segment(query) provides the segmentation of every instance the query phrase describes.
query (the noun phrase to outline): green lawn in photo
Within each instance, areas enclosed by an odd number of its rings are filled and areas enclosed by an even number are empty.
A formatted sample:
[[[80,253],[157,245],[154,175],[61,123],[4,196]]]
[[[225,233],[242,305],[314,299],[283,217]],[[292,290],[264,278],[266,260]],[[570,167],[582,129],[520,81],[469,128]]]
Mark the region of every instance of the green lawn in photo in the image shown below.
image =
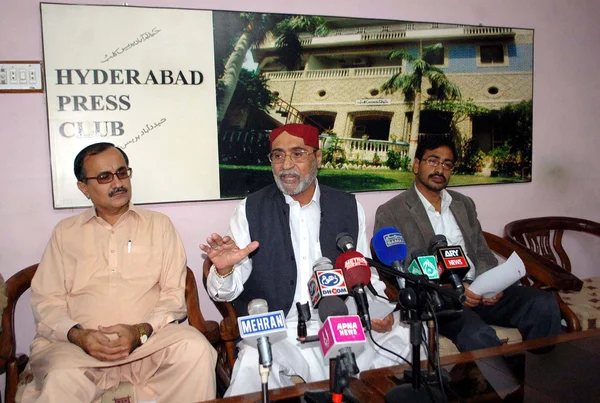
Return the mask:
[[[352,192],[404,189],[410,187],[414,180],[414,174],[410,172],[402,172],[394,170],[382,169],[335,169],[321,168],[318,175],[319,182],[341,190]],[[244,166],[220,165],[220,184],[221,198],[241,198],[274,182],[270,166]],[[524,182],[529,181],[519,178],[495,177],[487,177],[471,175],[463,175],[453,174],[451,180],[451,186]]]

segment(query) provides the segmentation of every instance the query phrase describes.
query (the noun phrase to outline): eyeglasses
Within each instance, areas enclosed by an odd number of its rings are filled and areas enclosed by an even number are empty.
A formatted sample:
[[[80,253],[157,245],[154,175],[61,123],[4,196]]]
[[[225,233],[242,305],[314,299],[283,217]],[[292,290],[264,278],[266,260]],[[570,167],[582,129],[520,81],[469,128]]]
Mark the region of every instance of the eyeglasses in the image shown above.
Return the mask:
[[[85,177],[86,180],[95,179],[100,184],[106,184],[112,182],[115,175],[119,179],[123,180],[124,179],[131,177],[132,173],[132,168],[126,168],[124,167],[119,169],[115,172],[102,172],[94,177]]]
[[[314,154],[317,150],[310,152],[301,148],[297,149],[293,149],[289,154],[283,151],[274,151],[268,154],[269,161],[273,164],[280,164],[284,163],[286,156],[289,156],[293,163],[301,163],[307,161],[309,155]]]
[[[430,157],[425,160],[428,165],[430,166],[437,167],[441,164],[444,170],[450,171],[453,170],[454,166],[454,162],[448,161],[441,162],[439,158],[434,157]]]

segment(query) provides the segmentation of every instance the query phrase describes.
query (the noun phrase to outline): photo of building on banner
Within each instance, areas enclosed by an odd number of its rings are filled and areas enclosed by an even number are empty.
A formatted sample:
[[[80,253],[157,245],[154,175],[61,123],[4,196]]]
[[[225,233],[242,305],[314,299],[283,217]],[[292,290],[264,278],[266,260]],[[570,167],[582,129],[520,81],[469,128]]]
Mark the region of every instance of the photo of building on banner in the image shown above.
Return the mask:
[[[416,22],[277,14],[240,13],[214,11],[218,110],[221,197],[240,197],[273,182],[268,160],[268,132],[284,123],[308,123],[320,128],[323,159],[318,181],[348,191],[367,191],[408,188],[414,180],[411,163],[414,156],[414,142],[420,135],[447,134],[457,143],[460,156],[453,173],[451,185],[470,185],[531,181],[532,96],[533,70],[533,30],[504,27],[487,27],[435,22]]]

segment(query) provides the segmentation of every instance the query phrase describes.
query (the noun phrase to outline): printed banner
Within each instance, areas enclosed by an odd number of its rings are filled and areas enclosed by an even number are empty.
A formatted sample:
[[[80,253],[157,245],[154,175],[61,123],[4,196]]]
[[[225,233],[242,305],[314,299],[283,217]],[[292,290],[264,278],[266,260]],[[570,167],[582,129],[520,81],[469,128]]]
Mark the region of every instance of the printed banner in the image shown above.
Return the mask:
[[[133,170],[133,202],[145,203],[215,199],[220,198],[216,114],[212,15],[211,11],[128,7],[124,6],[94,6],[41,4],[54,205],[57,208],[87,206],[90,202],[77,189],[73,168],[73,161],[78,152],[89,144],[104,141],[117,145],[127,153]]]

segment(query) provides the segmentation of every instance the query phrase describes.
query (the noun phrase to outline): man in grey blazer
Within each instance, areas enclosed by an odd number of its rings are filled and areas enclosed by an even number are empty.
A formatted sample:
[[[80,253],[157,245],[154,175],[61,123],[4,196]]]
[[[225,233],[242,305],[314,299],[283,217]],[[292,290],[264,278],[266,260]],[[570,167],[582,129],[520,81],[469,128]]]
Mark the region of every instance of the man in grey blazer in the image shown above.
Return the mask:
[[[496,266],[498,261],[486,244],[473,200],[457,192],[446,190],[457,157],[456,148],[448,136],[428,135],[420,138],[413,164],[415,182],[412,187],[379,207],[376,213],[375,231],[383,227],[397,227],[404,236],[410,254],[413,249],[428,249],[431,238],[437,234],[445,235],[449,245],[461,245],[470,261],[471,269],[464,279],[466,302],[465,300],[462,315],[438,318],[439,332],[453,341],[461,352],[501,345],[501,343],[491,325],[518,328],[525,340],[561,334],[560,313],[557,302],[550,293],[531,287],[521,287],[515,284],[492,298],[484,298],[468,289],[475,277]]]

